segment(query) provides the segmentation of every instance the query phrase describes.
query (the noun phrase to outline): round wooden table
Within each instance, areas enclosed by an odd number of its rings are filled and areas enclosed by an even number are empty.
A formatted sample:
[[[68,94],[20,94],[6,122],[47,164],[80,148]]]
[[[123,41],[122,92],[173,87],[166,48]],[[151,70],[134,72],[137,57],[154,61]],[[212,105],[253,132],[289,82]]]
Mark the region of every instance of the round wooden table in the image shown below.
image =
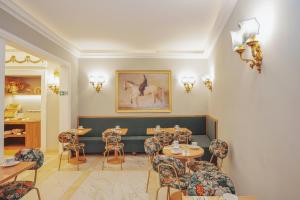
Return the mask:
[[[183,152],[179,154],[175,154],[172,152],[173,146],[174,145],[165,146],[163,149],[163,154],[167,156],[171,156],[172,157],[177,158],[185,162],[191,159],[201,157],[204,155],[204,149],[201,147],[193,148],[192,145],[182,144],[180,144],[179,147],[182,151]],[[184,154],[184,150],[188,151],[187,152],[187,154]]]

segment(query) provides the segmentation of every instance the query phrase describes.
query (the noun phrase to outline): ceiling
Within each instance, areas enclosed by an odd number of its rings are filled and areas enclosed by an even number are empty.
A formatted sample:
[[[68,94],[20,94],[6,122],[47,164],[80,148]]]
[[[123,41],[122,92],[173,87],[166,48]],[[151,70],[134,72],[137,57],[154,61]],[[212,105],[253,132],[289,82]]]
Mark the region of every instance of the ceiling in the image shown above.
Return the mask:
[[[34,0],[3,0],[12,8],[14,12],[26,18],[27,23],[33,24],[38,28],[48,33],[47,35],[54,38],[67,48],[79,53],[79,56],[83,56],[121,54],[139,54],[143,55],[158,54],[184,54],[186,55],[191,54],[199,56],[207,55],[223,27],[234,7],[237,0],[52,0],[48,1]]]

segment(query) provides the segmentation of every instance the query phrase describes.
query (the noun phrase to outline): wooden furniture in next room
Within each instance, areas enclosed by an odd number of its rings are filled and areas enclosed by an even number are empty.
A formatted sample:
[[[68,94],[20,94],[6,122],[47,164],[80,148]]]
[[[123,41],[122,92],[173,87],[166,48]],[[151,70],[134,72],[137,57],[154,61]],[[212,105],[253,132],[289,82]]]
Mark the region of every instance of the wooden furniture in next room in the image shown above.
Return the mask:
[[[5,131],[9,131],[15,129],[23,129],[23,130],[22,134],[16,135],[18,134],[5,134],[4,139],[6,140],[10,140],[10,144],[14,145],[13,140],[16,139],[24,138],[24,146],[27,148],[40,148],[41,140],[41,130],[40,121],[38,120],[11,120],[9,121],[5,121],[4,126]]]

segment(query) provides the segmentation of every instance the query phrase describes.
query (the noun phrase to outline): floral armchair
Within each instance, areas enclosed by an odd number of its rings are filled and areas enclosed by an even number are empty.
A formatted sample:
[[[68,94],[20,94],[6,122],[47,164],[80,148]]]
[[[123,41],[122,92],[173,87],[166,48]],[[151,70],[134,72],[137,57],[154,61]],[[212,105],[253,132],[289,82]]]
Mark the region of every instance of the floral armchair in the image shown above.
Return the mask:
[[[193,174],[191,178],[191,182],[187,188],[187,192],[189,196],[221,196],[226,193],[230,193],[235,194],[235,190],[234,185],[231,179],[223,173],[219,171],[198,171]]]
[[[197,161],[195,160],[191,161],[187,164],[189,168],[190,169],[195,172],[198,171],[204,170],[207,171],[217,171],[221,169],[223,160],[227,156],[228,152],[228,144],[222,140],[216,139],[212,141],[209,147],[209,151],[211,152],[212,156],[210,160],[210,162],[204,161]],[[214,158],[215,156],[217,159],[217,167],[216,165],[212,163]]]
[[[153,158],[156,154],[157,156],[159,152],[162,148],[162,147],[158,138],[154,137],[150,137],[150,138],[145,139],[144,144],[144,148],[146,153],[149,157],[149,160],[152,165]],[[146,188],[146,192],[148,192],[149,181],[150,177],[151,169],[149,169],[148,172],[147,183]]]
[[[162,147],[167,146],[171,144],[173,140],[173,134],[165,131],[161,131],[163,132],[159,132],[155,134],[155,137],[159,140]]]
[[[170,199],[170,188],[179,189],[177,190],[185,191],[187,188],[190,182],[190,175],[185,173],[185,167],[183,163],[178,159],[171,157],[170,157],[163,155],[158,155],[154,157],[152,166],[155,171],[158,172],[159,176],[160,187],[157,189],[156,196],[156,200],[159,192],[162,187],[167,187],[167,199]]]
[[[15,177],[14,181],[0,185],[0,199],[3,200],[16,200],[20,199],[33,189],[37,190],[38,198],[39,200],[41,199],[39,190],[36,186],[35,188],[37,176],[37,170],[43,165],[44,161],[44,156],[43,152],[38,149],[22,149],[15,154],[15,159],[19,161],[28,162],[36,162],[35,166],[31,169],[29,170],[34,170],[35,174],[34,175],[34,180],[32,181],[17,181],[17,177]]]

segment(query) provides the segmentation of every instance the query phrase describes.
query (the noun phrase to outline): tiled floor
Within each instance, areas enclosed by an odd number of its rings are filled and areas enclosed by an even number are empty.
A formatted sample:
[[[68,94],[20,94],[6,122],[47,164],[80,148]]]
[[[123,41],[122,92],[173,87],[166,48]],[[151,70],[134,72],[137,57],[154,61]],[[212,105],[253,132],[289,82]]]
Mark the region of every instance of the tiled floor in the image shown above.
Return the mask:
[[[80,171],[76,171],[76,166],[67,163],[66,159],[62,161],[62,166],[60,171],[58,171],[58,154],[46,154],[45,165],[39,169],[37,186],[41,192],[42,200],[65,200],[69,199],[76,200],[142,200],[155,199],[155,195],[158,184],[158,176],[154,171],[151,176],[149,188],[149,193],[145,192],[147,177],[147,171],[149,166],[147,158],[145,155],[139,155],[135,156],[131,155],[126,155],[126,160],[123,166],[123,170],[120,169],[120,165],[109,165],[102,171],[102,165],[103,157],[96,155],[88,156],[87,163],[80,165]],[[37,199],[36,191],[32,191],[22,199],[33,200]],[[33,172],[25,172],[19,176],[19,179],[29,179],[33,177]],[[162,189],[159,195],[160,200],[166,200],[166,190]]]

